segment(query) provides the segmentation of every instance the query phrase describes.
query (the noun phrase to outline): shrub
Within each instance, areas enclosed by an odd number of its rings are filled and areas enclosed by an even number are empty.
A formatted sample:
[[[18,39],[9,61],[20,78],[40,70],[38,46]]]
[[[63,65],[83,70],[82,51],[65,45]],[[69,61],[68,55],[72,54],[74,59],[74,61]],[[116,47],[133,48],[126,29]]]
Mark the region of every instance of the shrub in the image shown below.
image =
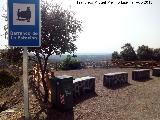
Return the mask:
[[[70,70],[81,69],[81,62],[78,60],[74,58],[73,59],[70,55],[66,55],[68,56],[62,61],[61,65],[61,69],[64,70]]]
[[[7,71],[0,71],[0,88],[11,86],[13,83],[19,80],[19,78],[12,75]]]

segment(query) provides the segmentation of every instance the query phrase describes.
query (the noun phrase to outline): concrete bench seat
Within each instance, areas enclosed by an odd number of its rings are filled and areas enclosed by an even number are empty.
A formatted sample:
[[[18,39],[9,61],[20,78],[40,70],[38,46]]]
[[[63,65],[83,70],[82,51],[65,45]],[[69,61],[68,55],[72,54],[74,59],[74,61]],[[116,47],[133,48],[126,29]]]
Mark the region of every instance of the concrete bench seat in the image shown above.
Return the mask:
[[[145,80],[150,79],[150,69],[139,69],[137,70],[133,70],[132,73],[132,80]]]
[[[86,77],[77,78],[74,80],[73,81],[73,94],[74,98],[76,98],[89,92],[95,92],[95,77],[86,76]]]
[[[152,72],[152,76],[159,77],[160,77],[160,68],[153,68]]]
[[[126,72],[114,72],[116,73],[112,73],[104,74],[103,81],[103,85],[109,87],[117,87],[125,84],[128,83],[128,73]]]

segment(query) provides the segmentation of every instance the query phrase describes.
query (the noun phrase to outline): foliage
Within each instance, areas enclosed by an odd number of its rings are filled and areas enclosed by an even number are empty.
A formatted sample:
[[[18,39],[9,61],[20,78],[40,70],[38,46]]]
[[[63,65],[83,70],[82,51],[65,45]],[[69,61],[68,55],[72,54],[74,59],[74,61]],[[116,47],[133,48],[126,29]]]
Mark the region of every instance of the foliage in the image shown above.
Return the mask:
[[[130,43],[125,44],[122,48],[123,49],[120,53],[120,56],[117,51],[114,51],[112,54],[112,60],[114,60],[122,58],[124,60],[130,61],[131,60],[141,60],[145,61],[150,60],[154,60],[159,61],[160,59],[160,48],[152,49],[154,48],[149,48],[148,46],[142,45],[138,47],[137,52],[137,56],[133,48]]]
[[[149,46],[141,45],[143,46],[139,46],[137,50],[137,55],[139,60],[152,60],[153,56],[153,49],[148,47]]]
[[[6,50],[3,54],[3,59],[4,59],[9,63],[13,64],[17,64],[22,63],[22,48],[18,47],[11,47],[7,49]]]
[[[130,43],[126,43],[125,45],[121,47],[122,51],[121,50],[120,54],[123,60],[129,61],[133,61],[137,59],[137,57],[133,47],[132,47]]]
[[[160,48],[156,48],[158,49],[154,49],[153,54],[153,59],[156,60],[160,60]]]
[[[53,54],[59,55],[64,54],[67,52],[70,53],[72,53],[77,49],[74,43],[76,40],[78,36],[78,33],[82,30],[81,27],[81,21],[79,21],[74,17],[74,13],[68,10],[64,10],[58,5],[53,6],[53,5],[46,2],[42,2],[41,7],[41,46],[39,47],[33,48],[29,48],[29,52],[31,52],[35,55],[40,67],[42,74],[42,81],[45,93],[44,103],[45,102],[46,102],[48,98],[48,89],[46,83],[45,79],[44,81],[45,72],[46,74],[47,64],[48,58]]]
[[[4,70],[6,68],[7,64],[7,62],[5,58],[5,51],[6,53],[5,49],[1,49],[0,52],[0,67]]]
[[[115,50],[112,54],[112,60],[120,59],[120,56],[118,52],[116,51]]]
[[[61,65],[61,69],[64,70],[70,70],[81,69],[81,64],[77,59],[73,58],[69,55],[67,55],[67,57],[62,61]]]
[[[160,60],[160,48],[156,48],[158,49],[154,49],[153,52],[153,60],[157,60],[156,61]]]
[[[28,52],[29,52],[33,53],[36,58],[35,60],[37,61],[40,67],[42,74],[42,81],[45,93],[44,102],[47,102],[48,96],[48,90],[45,79],[44,77],[46,72],[47,66],[47,62],[49,57],[53,54],[59,55],[64,54],[67,52],[69,53],[73,53],[77,48],[74,43],[78,37],[78,33],[82,31],[81,26],[82,22],[76,19],[75,20],[75,16],[74,12],[67,10],[62,9],[62,7],[58,5],[54,5],[50,3],[45,2],[41,2],[41,46],[39,47],[28,48]]]
[[[12,75],[7,71],[3,71],[5,70],[1,71],[0,72],[0,88],[11,86],[13,83],[19,80],[19,78]]]

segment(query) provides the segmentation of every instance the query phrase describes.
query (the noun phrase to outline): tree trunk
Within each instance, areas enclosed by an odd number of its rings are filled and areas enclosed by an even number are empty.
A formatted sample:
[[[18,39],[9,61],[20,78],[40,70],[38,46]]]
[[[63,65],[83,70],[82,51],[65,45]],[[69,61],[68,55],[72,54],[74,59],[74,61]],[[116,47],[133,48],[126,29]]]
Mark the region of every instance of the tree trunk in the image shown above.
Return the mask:
[[[47,103],[48,101],[49,96],[49,92],[46,81],[45,80],[45,76],[44,78],[45,72],[43,70],[42,75],[42,81],[44,89],[45,94],[44,97],[44,103]]]
[[[47,103],[48,102],[49,94],[49,90],[47,84],[46,80],[45,82],[45,77],[47,65],[47,63],[49,55],[45,58],[44,56],[44,64],[42,64],[42,61],[40,57],[38,52],[37,51],[36,56],[37,56],[40,67],[42,76],[42,80],[41,78],[43,86],[45,94],[44,97],[44,103]]]

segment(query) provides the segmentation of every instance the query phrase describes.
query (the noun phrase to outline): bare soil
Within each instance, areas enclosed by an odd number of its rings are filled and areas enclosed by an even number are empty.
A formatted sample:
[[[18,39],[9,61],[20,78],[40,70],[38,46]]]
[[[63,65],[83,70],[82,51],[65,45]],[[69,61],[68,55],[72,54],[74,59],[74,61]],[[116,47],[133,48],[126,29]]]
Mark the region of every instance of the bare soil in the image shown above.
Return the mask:
[[[96,77],[96,91],[95,89],[96,94],[92,95],[88,95],[87,97],[81,98],[75,105],[73,111],[62,113],[54,109],[50,103],[45,104],[39,100],[37,95],[34,94],[33,90],[34,89],[30,87],[29,93],[30,97],[30,111],[31,119],[36,120],[159,120],[160,118],[160,78],[151,76],[151,80],[141,82],[133,81],[131,77],[132,68],[124,68],[122,69],[120,68],[104,69],[98,68],[94,69],[89,69],[76,70],[66,71],[56,71],[54,75],[64,75],[64,74],[73,76],[75,79],[76,77],[91,76]],[[11,87],[4,90],[0,94],[0,110],[3,106],[6,109],[0,112],[0,120],[24,120],[23,109],[23,90],[22,81],[16,83]],[[103,75],[110,72],[117,72],[120,71],[124,71],[129,73],[129,84],[119,88],[115,89],[110,89],[103,86]]]

